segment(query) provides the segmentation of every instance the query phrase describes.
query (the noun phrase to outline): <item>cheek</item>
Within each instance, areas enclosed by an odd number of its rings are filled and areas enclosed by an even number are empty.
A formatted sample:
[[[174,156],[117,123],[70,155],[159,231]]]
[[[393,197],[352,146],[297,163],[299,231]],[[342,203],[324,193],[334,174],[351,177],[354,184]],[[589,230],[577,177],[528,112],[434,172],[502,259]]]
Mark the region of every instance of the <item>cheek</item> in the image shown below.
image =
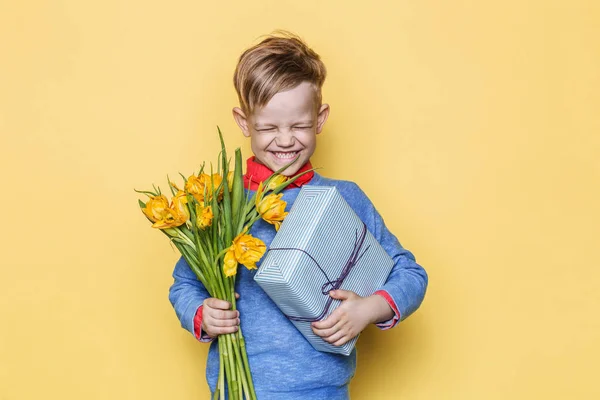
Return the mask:
[[[296,136],[297,138],[305,147],[310,148],[315,147],[316,141],[316,132],[305,132],[307,133],[300,134]]]
[[[253,152],[255,153],[258,151],[262,150],[261,143],[260,139],[255,137],[256,136],[252,136],[251,139],[251,147]]]
[[[270,135],[267,135],[263,133],[253,133],[251,137],[251,146],[254,152],[255,151],[264,151],[269,145],[273,139]]]

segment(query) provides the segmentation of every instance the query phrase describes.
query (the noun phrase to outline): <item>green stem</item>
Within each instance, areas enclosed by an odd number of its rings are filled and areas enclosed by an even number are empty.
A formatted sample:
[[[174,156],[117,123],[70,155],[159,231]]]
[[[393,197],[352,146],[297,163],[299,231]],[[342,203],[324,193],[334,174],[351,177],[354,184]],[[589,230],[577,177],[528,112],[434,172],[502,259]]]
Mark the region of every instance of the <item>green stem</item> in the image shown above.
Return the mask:
[[[249,386],[250,396],[249,400],[256,400],[256,396],[252,378],[248,360],[246,349],[245,340],[243,336],[241,326],[237,333],[239,342],[240,350],[242,356],[243,366],[247,379],[248,384]]]
[[[222,294],[220,298],[224,300],[229,301],[229,297],[230,297],[226,286],[225,285],[223,281],[222,264],[217,262],[216,261],[212,268],[213,275],[215,279],[217,286],[218,284]]]
[[[209,282],[207,281],[205,276],[198,265],[198,261],[194,254],[186,245],[181,243],[173,242],[185,259],[192,270],[196,275],[202,284],[209,290]]]
[[[232,334],[220,335],[220,337],[225,337],[226,341],[226,345],[229,356],[229,369],[231,378],[228,387],[231,400],[236,400],[240,398],[241,393],[239,392],[238,385],[237,369],[235,365],[235,355],[233,351],[232,341],[231,338]]]
[[[222,361],[225,367],[225,375],[227,380],[227,384],[228,394],[230,400],[234,400],[235,398],[231,390],[232,386],[232,375],[230,358],[231,356],[230,352],[229,352],[226,344],[227,340],[226,339],[226,335],[220,335],[218,339],[219,341],[219,345],[220,355],[221,353],[223,358]]]
[[[185,242],[187,245],[193,248],[196,247],[196,246],[188,236],[184,234],[181,230],[177,229],[178,234],[178,238]]]
[[[237,373],[238,379],[238,387],[239,399],[242,400],[244,399],[244,385],[243,380],[244,382],[245,377],[241,370],[241,360],[238,355],[236,359],[235,365]],[[235,336],[236,335],[232,335],[232,341]],[[239,352],[235,352],[238,353],[239,355]],[[234,345],[235,347],[235,342]]]
[[[184,224],[180,228],[183,234],[187,236],[190,240],[193,240],[193,234],[191,230]]]
[[[250,399],[248,392],[249,390],[246,371],[244,369],[243,360],[241,354],[237,333],[232,333],[234,334],[228,335],[231,339],[232,347],[236,357],[236,361],[235,365],[238,375],[238,385],[241,397],[242,389],[246,395],[246,399]],[[230,299],[232,306],[232,310],[236,311],[237,307],[235,296],[235,276],[225,279],[227,279],[229,286],[229,291],[231,295]]]
[[[218,391],[220,392],[220,400],[225,400],[225,364],[223,346],[221,342],[219,340],[218,344],[219,348],[219,359],[220,365],[219,370],[220,368],[219,377],[219,387]]]
[[[203,248],[207,249],[207,253],[210,259],[214,260],[214,253],[212,244],[210,240],[210,232],[204,232],[203,237],[203,244],[204,244]]]
[[[237,363],[240,373],[242,383],[247,400],[256,400],[256,396],[246,351],[245,340],[241,332],[241,326],[240,326],[237,333],[232,334],[232,339],[234,343],[234,349],[236,353]],[[232,310],[237,310],[237,303],[235,297],[235,275],[229,279],[230,290],[232,294],[231,304],[232,302]]]
[[[212,282],[217,292],[212,294],[216,297],[223,299],[227,299],[227,293],[220,277],[221,273],[213,267],[213,263],[208,260],[201,245],[200,240],[199,233],[196,227],[195,231],[196,235],[198,253],[204,264],[202,265],[204,266],[203,271],[208,281]]]
[[[245,371],[240,349],[238,338],[236,333],[234,333],[231,338],[232,340],[232,344],[236,357],[236,365],[238,373],[239,378],[239,383],[243,388],[243,390],[246,395],[246,399],[250,399],[249,392],[249,388],[247,380],[247,375]]]
[[[199,262],[198,258],[194,251],[195,249],[191,248],[187,245],[183,243],[174,241],[175,245],[180,251],[183,256],[186,257],[186,261],[191,260],[197,267],[199,263]]]

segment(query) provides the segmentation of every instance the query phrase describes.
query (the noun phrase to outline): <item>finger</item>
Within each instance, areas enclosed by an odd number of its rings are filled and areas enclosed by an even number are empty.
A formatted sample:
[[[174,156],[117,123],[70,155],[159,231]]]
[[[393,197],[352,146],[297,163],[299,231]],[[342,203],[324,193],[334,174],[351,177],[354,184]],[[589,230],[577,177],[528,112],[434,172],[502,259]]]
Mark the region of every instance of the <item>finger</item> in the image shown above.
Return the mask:
[[[355,296],[359,296],[357,294],[351,291],[350,291],[339,289],[335,290],[333,290],[329,292],[330,297],[331,297],[338,300],[346,300]]]
[[[214,338],[215,337],[219,335],[225,334],[232,333],[236,332],[238,330],[238,326],[233,326],[229,327],[208,327],[205,331],[208,335]]]
[[[228,310],[231,308],[231,304],[227,301],[215,298],[208,298],[202,303],[210,308],[224,310]]]
[[[225,320],[235,319],[239,318],[239,311],[235,310],[226,310],[210,309],[210,308],[206,310],[206,315],[214,319]]]
[[[341,339],[347,335],[347,333],[345,329],[340,329],[331,335],[327,337],[323,337],[323,339],[327,342],[332,344],[337,342]]]
[[[325,338],[329,337],[333,335],[337,332],[343,329],[344,325],[345,325],[345,321],[339,321],[337,324],[332,327],[324,329],[319,329],[314,327],[312,328],[314,333],[319,336],[323,338]]]
[[[320,321],[318,321],[311,323],[312,327],[319,329],[327,329],[332,327],[339,322],[342,318],[342,312],[339,307],[338,309],[334,310],[334,312],[325,319]]]
[[[353,338],[349,335],[346,335],[344,336],[332,344],[337,347],[341,346],[345,344]]]
[[[240,294],[236,292],[235,294],[235,298],[238,299],[240,298]]]
[[[224,327],[237,326],[241,323],[240,322],[239,318],[229,319],[216,319],[209,317],[208,316],[206,323],[208,326],[215,327]]]

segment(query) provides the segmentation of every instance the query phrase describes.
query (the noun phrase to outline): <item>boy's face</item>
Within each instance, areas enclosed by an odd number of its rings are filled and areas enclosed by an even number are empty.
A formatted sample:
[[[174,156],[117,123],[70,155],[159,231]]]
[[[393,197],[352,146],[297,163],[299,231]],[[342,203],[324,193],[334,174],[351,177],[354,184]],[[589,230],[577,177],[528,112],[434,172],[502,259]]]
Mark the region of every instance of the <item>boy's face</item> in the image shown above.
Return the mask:
[[[329,113],[329,105],[323,104],[318,110],[315,103],[315,90],[310,82],[304,82],[293,89],[277,93],[264,107],[255,110],[247,117],[239,107],[233,109],[234,118],[242,130],[243,134],[251,139],[251,147],[257,161],[275,171],[297,159],[295,163],[281,173],[286,176],[293,176],[301,167],[307,163],[314,152],[316,147],[316,135],[321,132]]]

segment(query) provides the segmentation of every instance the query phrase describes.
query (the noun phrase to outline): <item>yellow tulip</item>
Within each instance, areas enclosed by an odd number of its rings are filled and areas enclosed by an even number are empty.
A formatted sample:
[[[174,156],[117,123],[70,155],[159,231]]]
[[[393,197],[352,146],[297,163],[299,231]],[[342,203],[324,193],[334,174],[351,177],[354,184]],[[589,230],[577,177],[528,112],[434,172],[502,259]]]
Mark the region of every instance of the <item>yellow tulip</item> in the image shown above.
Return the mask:
[[[264,194],[264,188],[262,180],[261,182],[259,182],[258,188],[257,188],[255,196],[255,204],[258,205]]]
[[[204,202],[205,192],[208,196],[208,201],[211,201],[215,188],[219,187],[222,181],[222,177],[218,174],[210,175],[203,173],[198,176],[193,175],[189,177],[186,183],[185,187],[186,191],[194,196],[198,202]],[[222,196],[222,188],[219,194],[219,201]]]
[[[158,196],[152,196],[146,204],[146,207],[142,210],[149,219],[155,223],[151,226],[158,229],[170,228],[179,226],[185,223],[187,219],[186,215],[180,212],[175,208],[172,202],[170,208],[167,198],[163,195]]]
[[[285,201],[281,200],[282,194],[270,194],[266,196],[260,201],[258,197],[257,199],[256,208],[261,217],[267,222],[275,226],[275,229],[278,231],[280,227],[281,223],[288,214],[285,209],[287,203]]]
[[[286,176],[280,175],[276,175],[276,176],[272,178],[267,186],[267,190],[273,190],[278,186],[286,181],[287,181],[288,178]]]
[[[229,250],[233,250],[233,255],[236,261],[250,269],[257,269],[256,264],[263,256],[266,250],[266,245],[261,240],[248,234],[242,233],[233,240],[233,244]]]
[[[236,261],[234,251],[232,246],[227,252],[224,257],[224,262],[223,269],[226,276],[229,277],[234,275],[238,272],[237,271],[238,262]]]
[[[153,228],[162,229],[177,227],[183,225],[186,221],[185,216],[180,214],[176,211],[172,209],[167,209],[164,215],[163,219],[157,222],[152,225]]]
[[[168,199],[163,195],[158,196],[152,196],[146,203],[146,207],[142,210],[145,215],[153,222],[157,222],[162,219],[165,210],[169,208],[169,204]]]
[[[204,202],[204,183],[202,179],[198,176],[192,175],[187,179],[185,186],[186,191],[194,196],[198,202]]]
[[[212,225],[212,221],[214,216],[212,211],[211,206],[202,206],[196,203],[196,221],[197,225],[200,229],[204,229],[207,227]]]
[[[172,208],[182,215],[184,214],[186,222],[190,217],[190,213],[186,203],[188,203],[187,194],[183,191],[179,190],[172,200]]]

